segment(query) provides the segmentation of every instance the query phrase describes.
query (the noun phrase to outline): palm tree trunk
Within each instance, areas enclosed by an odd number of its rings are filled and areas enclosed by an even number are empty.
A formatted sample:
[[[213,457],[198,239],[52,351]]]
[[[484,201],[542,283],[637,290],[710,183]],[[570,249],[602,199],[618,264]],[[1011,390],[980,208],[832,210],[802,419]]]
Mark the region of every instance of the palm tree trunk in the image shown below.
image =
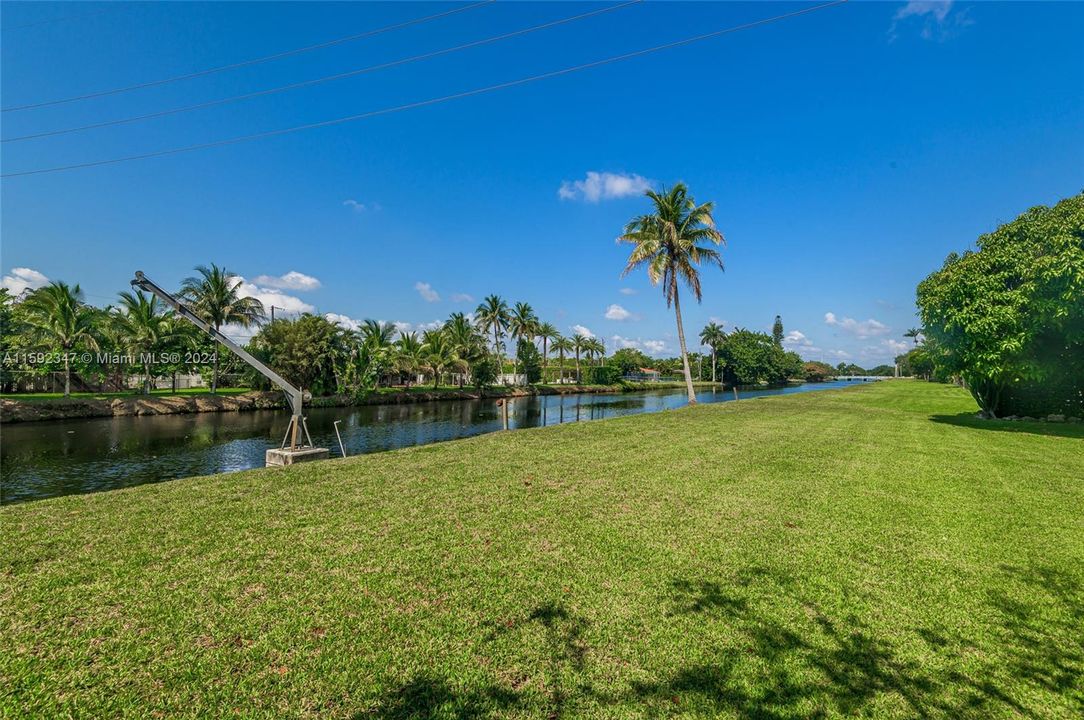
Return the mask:
[[[716,382],[716,350],[714,346],[712,348],[713,352],[712,353],[712,383],[715,384]]]
[[[693,386],[684,333],[677,287],[676,280],[676,276],[672,281],[673,298],[676,318],[678,335],[683,365],[684,373],[686,381],[689,405],[693,405],[697,402]]]
[[[548,367],[548,337],[543,337],[543,361],[542,384],[546,384],[546,371]]]
[[[579,349],[576,352],[576,380],[577,384],[581,384],[580,355]]]
[[[64,398],[70,397],[70,365],[69,354],[65,348],[64,356],[65,374]]]

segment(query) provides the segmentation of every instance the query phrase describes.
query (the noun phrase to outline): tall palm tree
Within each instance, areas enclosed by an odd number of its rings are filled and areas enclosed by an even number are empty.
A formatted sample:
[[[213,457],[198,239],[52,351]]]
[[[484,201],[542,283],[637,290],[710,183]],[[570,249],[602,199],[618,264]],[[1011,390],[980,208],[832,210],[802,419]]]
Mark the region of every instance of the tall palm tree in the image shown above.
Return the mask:
[[[598,338],[588,338],[584,345],[584,348],[590,360],[600,365],[605,355],[605,347],[603,341]]]
[[[155,295],[147,296],[141,291],[133,293],[125,291],[120,293],[120,307],[113,313],[113,321],[118,331],[118,336],[129,353],[141,360],[144,371],[143,394],[149,394],[151,389],[151,355],[159,348],[161,343],[170,340],[169,334],[173,331],[168,319],[173,314],[165,311],[165,307]]]
[[[923,332],[920,328],[911,328],[903,334],[904,337],[913,339],[915,346],[917,347],[919,339]]]
[[[646,266],[649,279],[653,285],[661,284],[668,307],[674,307],[689,404],[696,402],[681,315],[679,292],[679,281],[683,281],[699,303],[702,295],[699,266],[703,261],[724,268],[721,254],[708,244],[719,245],[724,242],[723,236],[716,228],[713,216],[713,203],[709,202],[697,205],[683,183],[677,183],[672,188],[658,192],[649,189],[645,194],[654,204],[654,212],[633,219],[625,226],[623,235],[617,240],[634,245],[624,270],[624,275],[641,266]]]
[[[558,334],[554,339],[552,343],[552,349],[559,354],[559,376],[562,383],[565,375],[564,371],[565,359],[566,353],[571,353],[574,349],[572,341],[568,338]]]
[[[701,344],[711,348],[712,366],[712,383],[716,383],[716,363],[717,351],[719,347],[723,342],[725,338],[725,333],[720,325],[714,322],[711,322],[702,329],[699,337]]]
[[[209,267],[200,265],[195,268],[198,275],[185,279],[182,284],[180,294],[196,315],[219,331],[224,324],[230,323],[246,327],[261,323],[265,316],[262,303],[256,298],[241,296],[239,292],[242,281],[237,275],[212,263]],[[216,351],[214,355],[211,394],[217,393],[219,362],[216,342]]]
[[[531,306],[524,302],[517,302],[511,312],[508,326],[511,337],[516,341],[525,340],[529,342],[533,340],[538,324],[538,320]],[[514,369],[518,374],[518,346],[514,361]]]
[[[496,294],[485,297],[475,311],[476,321],[483,332],[492,333],[495,353],[502,366],[501,372],[503,373],[503,357],[501,351],[501,339],[509,324],[511,318],[508,304]]]
[[[580,354],[588,347],[589,338],[582,334],[578,333],[571,339],[572,348],[575,353],[576,369],[576,380],[577,384],[581,384]]]
[[[549,322],[540,322],[536,329],[536,336],[542,340],[543,347],[542,351],[543,359],[543,382],[545,382],[546,372],[548,364],[548,359],[549,341],[556,339],[559,335],[557,328]]]
[[[63,355],[65,380],[64,387],[64,397],[70,397],[71,361],[70,356],[74,348],[81,344],[92,349],[99,348],[95,333],[95,312],[83,303],[80,285],[70,286],[58,280],[29,293],[21,305],[25,320],[38,340],[61,351]]]

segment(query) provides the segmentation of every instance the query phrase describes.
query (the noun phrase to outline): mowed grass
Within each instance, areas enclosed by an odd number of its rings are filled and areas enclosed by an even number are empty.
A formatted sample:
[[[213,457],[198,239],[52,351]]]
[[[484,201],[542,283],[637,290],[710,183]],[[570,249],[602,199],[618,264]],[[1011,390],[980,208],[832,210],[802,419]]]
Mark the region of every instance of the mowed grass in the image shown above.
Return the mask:
[[[0,690],[5,717],[475,718],[866,717],[1080,718],[1084,710],[1084,431],[1080,426],[982,422],[963,389],[910,381],[891,381],[849,389],[769,398],[503,434],[292,468],[193,479],[2,507],[4,571],[0,601]]]

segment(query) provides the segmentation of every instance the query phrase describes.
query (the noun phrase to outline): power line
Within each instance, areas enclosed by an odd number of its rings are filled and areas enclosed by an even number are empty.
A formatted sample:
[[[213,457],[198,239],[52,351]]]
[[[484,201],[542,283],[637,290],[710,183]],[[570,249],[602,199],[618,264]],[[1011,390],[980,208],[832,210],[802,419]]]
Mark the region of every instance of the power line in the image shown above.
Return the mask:
[[[210,142],[102,160],[3,174],[0,178],[6,178],[53,173],[172,155],[218,147],[340,124],[432,105],[483,94],[606,65],[765,25],[843,4],[849,0],[835,0],[827,3],[735,26],[701,34],[680,40],[565,68],[470,90],[338,118]]]
[[[14,112],[68,103],[162,85],[271,61],[337,45],[405,28],[491,4],[497,0],[481,0],[474,3],[438,13],[331,40],[316,44],[202,70],[194,72],[146,82],[54,100],[8,107],[0,110],[0,112]]]
[[[6,143],[49,137],[147,120],[274,94],[356,76],[432,58],[500,41],[603,14],[644,2],[644,0],[629,0],[622,3],[510,32],[455,46],[331,75],[244,94],[161,111],[64,129],[7,138],[0,141]]]

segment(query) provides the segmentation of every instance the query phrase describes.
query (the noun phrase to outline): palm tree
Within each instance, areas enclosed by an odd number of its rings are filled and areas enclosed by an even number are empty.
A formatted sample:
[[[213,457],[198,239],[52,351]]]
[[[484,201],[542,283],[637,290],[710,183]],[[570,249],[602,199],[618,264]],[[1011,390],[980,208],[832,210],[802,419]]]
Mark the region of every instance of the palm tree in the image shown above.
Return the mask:
[[[658,193],[650,189],[645,193],[654,203],[654,212],[633,219],[624,227],[624,234],[617,239],[634,245],[623,273],[625,276],[639,266],[646,266],[649,278],[653,285],[662,284],[667,304],[674,307],[689,404],[696,402],[681,316],[679,293],[679,279],[685,283],[699,303],[702,297],[699,266],[702,261],[724,268],[721,253],[704,243],[719,245],[725,242],[722,234],[716,229],[713,214],[713,203],[696,204],[683,183],[677,183],[671,188]]]
[[[414,331],[401,334],[396,344],[399,369],[407,373],[407,386],[409,389],[411,382],[411,376],[424,367],[426,362],[424,345],[418,338]]]
[[[357,332],[360,339],[360,351],[359,356],[368,376],[373,378],[377,387],[390,371],[395,349],[395,336],[398,331],[393,323],[383,323],[370,319],[366,319]],[[369,371],[374,371],[370,376]]]
[[[590,360],[595,361],[600,365],[605,355],[605,347],[603,341],[598,338],[588,338],[585,344],[584,348]]]
[[[448,367],[461,362],[455,353],[451,343],[445,333],[441,330],[427,330],[423,335],[424,354],[427,365],[432,371],[434,375],[434,389],[438,388],[440,377]]]
[[[487,296],[475,311],[476,321],[483,332],[491,332],[493,336],[494,351],[497,355],[503,374],[503,359],[501,351],[501,339],[510,322],[510,313],[507,303],[496,294]]]
[[[559,334],[555,336],[551,348],[559,354],[559,376],[562,383],[564,379],[564,374],[565,354],[573,351],[574,347],[571,340]]]
[[[64,397],[70,397],[71,352],[79,343],[96,350],[98,345],[94,333],[95,312],[83,303],[81,289],[77,284],[73,287],[59,281],[55,281],[31,292],[22,303],[25,320],[39,340],[55,348],[59,348],[63,355],[65,379],[64,388]]]
[[[511,312],[509,322],[509,330],[511,335],[517,342],[522,340],[533,341],[538,325],[538,319],[530,305],[524,302],[517,302]],[[515,369],[518,373],[518,345],[515,360]]]
[[[200,265],[194,268],[199,275],[187,278],[183,281],[180,293],[181,297],[188,302],[193,312],[218,332],[224,324],[233,323],[246,328],[261,322],[265,318],[263,304],[256,298],[240,296],[239,291],[242,281],[237,275],[212,263],[209,267]],[[214,352],[211,394],[217,392],[219,363],[218,352]]]
[[[572,348],[575,352],[576,366],[576,378],[577,384],[581,384],[580,356],[581,352],[585,350],[589,341],[589,338],[578,332],[571,340]]]
[[[550,340],[556,339],[559,335],[557,328],[553,325],[547,322],[540,322],[535,330],[536,336],[542,340],[543,348],[542,352],[543,358],[543,382],[545,382],[546,371],[548,364],[548,344]]]
[[[911,328],[903,334],[904,337],[913,339],[915,346],[917,347],[919,339],[923,332],[920,328]]]
[[[460,312],[452,314],[443,326],[444,332],[452,346],[455,354],[466,365],[484,353],[484,339],[480,337],[465,315]],[[462,389],[466,373],[459,373],[459,385]]]
[[[159,348],[160,344],[169,340],[172,329],[169,322],[172,313],[164,312],[165,308],[156,296],[148,296],[140,291],[133,293],[125,291],[119,294],[120,306],[112,316],[120,339],[129,353],[142,361],[144,371],[143,394],[149,394],[151,390],[151,354]]]
[[[712,366],[712,383],[716,383],[716,360],[718,347],[722,344],[725,338],[725,333],[720,325],[714,322],[710,322],[701,332],[699,337],[701,344],[711,348]]]

